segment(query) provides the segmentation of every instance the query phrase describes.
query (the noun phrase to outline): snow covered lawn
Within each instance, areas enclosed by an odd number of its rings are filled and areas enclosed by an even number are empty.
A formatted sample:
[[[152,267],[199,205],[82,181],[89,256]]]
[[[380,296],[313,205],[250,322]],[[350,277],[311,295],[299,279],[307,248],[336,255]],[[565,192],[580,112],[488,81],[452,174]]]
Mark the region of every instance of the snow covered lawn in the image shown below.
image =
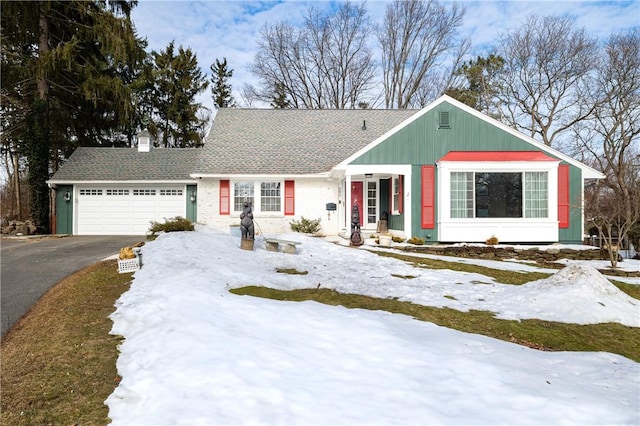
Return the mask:
[[[227,290],[252,284],[284,289],[326,287],[343,292],[398,298],[430,306],[447,306],[460,310],[475,309],[493,311],[502,319],[535,318],[584,324],[613,321],[640,328],[640,302],[621,292],[586,263],[568,267],[551,278],[517,286],[504,285],[478,274],[414,268],[404,262],[297,234],[287,235],[286,239],[301,241],[297,255],[266,251],[259,237],[254,252],[240,250],[238,238],[199,226],[196,232],[164,234],[143,248],[143,268],[135,273],[131,288],[118,300],[112,333],[124,337],[117,365],[122,381],[106,402],[113,425],[218,425],[241,424],[290,425],[468,424],[640,424],[640,364],[618,355],[603,353],[542,352],[487,337],[459,332],[401,315],[324,305],[313,302],[290,303],[233,295]],[[524,271],[531,266],[501,261],[501,267]],[[277,274],[275,268],[294,268],[308,275]],[[396,278],[390,274],[417,277],[413,279]]]

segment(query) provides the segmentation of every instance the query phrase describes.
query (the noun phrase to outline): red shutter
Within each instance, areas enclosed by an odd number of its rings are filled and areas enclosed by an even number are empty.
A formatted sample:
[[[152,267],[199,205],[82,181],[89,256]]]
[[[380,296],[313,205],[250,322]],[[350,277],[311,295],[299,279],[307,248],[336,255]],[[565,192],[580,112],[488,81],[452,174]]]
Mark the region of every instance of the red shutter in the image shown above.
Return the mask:
[[[570,208],[569,203],[570,199],[569,192],[569,165],[559,165],[558,172],[558,212],[559,228],[569,228],[569,224]]]
[[[398,211],[401,215],[403,212],[403,196],[404,190],[403,192],[404,180],[404,176],[400,175],[398,181],[399,179],[399,186],[398,190],[399,194],[398,203]]]
[[[295,181],[291,180],[284,181],[284,215],[295,215]]]
[[[230,215],[230,180],[220,180],[220,184],[219,205],[220,215]]]
[[[425,229],[433,229],[435,225],[435,205],[434,201],[435,195],[435,166],[426,165],[422,167],[421,180],[421,191],[422,195],[421,206],[421,226]]]

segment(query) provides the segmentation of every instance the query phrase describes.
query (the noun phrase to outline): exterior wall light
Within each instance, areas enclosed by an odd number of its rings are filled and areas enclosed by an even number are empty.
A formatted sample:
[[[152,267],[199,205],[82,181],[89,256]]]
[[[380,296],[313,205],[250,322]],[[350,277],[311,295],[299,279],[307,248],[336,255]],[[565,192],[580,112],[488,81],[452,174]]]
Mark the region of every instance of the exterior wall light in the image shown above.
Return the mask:
[[[366,173],[365,176],[367,178],[372,178],[373,176],[373,174],[371,173]]]

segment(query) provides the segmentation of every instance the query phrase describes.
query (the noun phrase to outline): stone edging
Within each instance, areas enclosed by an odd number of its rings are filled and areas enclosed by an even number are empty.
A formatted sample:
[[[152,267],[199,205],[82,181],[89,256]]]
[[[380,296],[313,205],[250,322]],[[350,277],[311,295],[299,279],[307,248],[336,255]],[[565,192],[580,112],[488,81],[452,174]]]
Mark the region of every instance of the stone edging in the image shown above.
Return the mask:
[[[464,246],[439,246],[427,245],[423,246],[409,245],[394,245],[394,249],[410,252],[466,258],[470,258],[490,260],[498,260],[513,259],[533,261],[543,266],[557,269],[561,269],[566,265],[556,262],[562,259],[579,260],[609,260],[608,253],[597,248],[592,249],[578,250],[566,248],[550,248],[542,250],[535,247],[528,249],[518,249],[511,247],[476,246],[472,245]],[[640,277],[640,272],[606,269],[598,269],[602,274],[625,277]]]

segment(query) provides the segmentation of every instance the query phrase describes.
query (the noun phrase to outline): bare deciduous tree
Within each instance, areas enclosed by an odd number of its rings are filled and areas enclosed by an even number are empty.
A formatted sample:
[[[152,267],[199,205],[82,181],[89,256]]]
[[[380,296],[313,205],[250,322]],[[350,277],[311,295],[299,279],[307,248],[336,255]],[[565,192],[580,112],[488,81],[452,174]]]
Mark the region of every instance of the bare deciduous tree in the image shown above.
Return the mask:
[[[637,28],[626,33],[611,36],[604,46],[602,58],[597,64],[597,71],[589,101],[594,107],[593,113],[588,121],[575,128],[576,151],[581,151],[586,161],[590,161],[605,174],[606,178],[597,184],[593,191],[602,198],[593,200],[585,206],[588,217],[598,229],[601,237],[611,239],[612,233],[617,233],[618,239],[624,240],[630,230],[640,219],[640,33]],[[613,247],[610,239],[608,246]],[[612,254],[612,266],[615,266]]]
[[[466,9],[454,3],[448,9],[435,0],[396,0],[387,6],[384,22],[377,29],[377,36],[382,52],[382,66],[386,108],[408,108],[412,106],[422,106],[443,92],[450,84],[449,79],[457,68],[460,60],[468,47],[468,42],[459,43],[457,36]],[[442,65],[446,59],[455,64],[443,73]]]
[[[335,108],[340,109],[357,107],[358,102],[363,101],[372,85],[375,69],[371,51],[367,46],[367,38],[372,28],[363,2],[357,6],[349,2],[341,3],[336,10],[326,14],[313,7],[308,10],[304,26],[297,29],[285,21],[262,28],[258,52],[250,69],[260,80],[260,88],[248,87],[243,88],[243,96],[271,103],[277,90],[284,93],[289,101],[289,105],[294,108]]]
[[[597,55],[597,47],[596,40],[587,36],[585,30],[575,28],[574,20],[568,17],[552,16],[540,18],[532,14],[523,26],[501,37],[497,53],[505,59],[504,71],[499,81],[502,110],[502,117],[509,125],[533,137],[539,137],[546,145],[551,146],[558,135],[585,119],[591,112],[592,105],[584,102],[583,93],[589,73],[593,69],[594,59]]]

